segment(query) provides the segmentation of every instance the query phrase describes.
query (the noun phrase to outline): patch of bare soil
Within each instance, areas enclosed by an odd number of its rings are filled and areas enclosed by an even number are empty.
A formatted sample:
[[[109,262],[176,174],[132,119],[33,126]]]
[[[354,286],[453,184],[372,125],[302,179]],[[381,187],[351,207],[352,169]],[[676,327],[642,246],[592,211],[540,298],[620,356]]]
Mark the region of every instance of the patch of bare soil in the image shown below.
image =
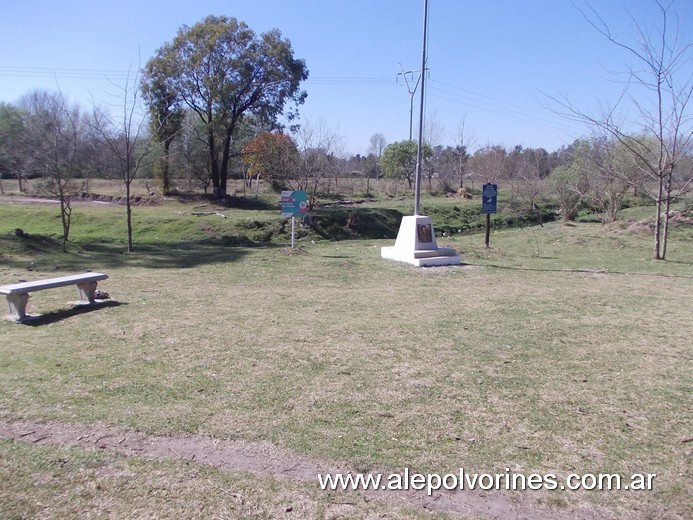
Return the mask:
[[[352,200],[348,200],[344,199],[331,202],[319,202],[316,206],[320,207],[346,206],[345,207],[364,204],[370,202],[377,201],[373,198],[365,198],[367,199]]]
[[[126,205],[126,197],[122,196],[103,195],[90,193],[82,193],[73,197],[71,201],[73,205],[90,206],[117,205]],[[59,199],[39,196],[27,195],[13,196],[0,196],[0,203],[31,204],[39,204],[46,205],[59,204]],[[131,204],[140,206],[160,204],[163,199],[155,195],[149,196],[134,196],[130,198]]]
[[[347,473],[351,470],[343,464],[319,460],[286,452],[268,443],[253,443],[237,441],[228,441],[196,436],[182,437],[147,436],[141,433],[114,429],[101,424],[88,425],[56,423],[44,424],[25,421],[6,421],[0,419],[0,437],[18,442],[95,450],[111,451],[126,456],[134,456],[161,459],[175,459],[212,466],[223,470],[246,471],[256,474],[316,483],[318,473]],[[512,500],[500,492],[455,491],[436,492],[430,497],[423,491],[400,491],[370,490],[359,492],[380,500],[432,510],[502,519],[588,520],[614,518],[604,511],[568,508],[550,510],[540,505],[531,497],[526,495]]]
[[[655,222],[654,218],[648,218],[640,221],[636,221],[631,219],[627,219],[613,223],[612,225],[621,229],[625,228],[628,232],[635,233],[653,233],[655,226]],[[693,216],[679,211],[672,211],[669,215],[669,224],[670,228],[687,227],[693,226]]]

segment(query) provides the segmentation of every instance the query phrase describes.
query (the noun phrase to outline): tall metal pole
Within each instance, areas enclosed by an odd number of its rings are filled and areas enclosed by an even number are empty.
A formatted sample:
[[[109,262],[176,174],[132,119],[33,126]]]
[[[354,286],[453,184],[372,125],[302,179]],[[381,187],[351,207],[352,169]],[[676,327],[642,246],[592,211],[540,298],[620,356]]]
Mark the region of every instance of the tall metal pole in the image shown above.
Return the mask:
[[[424,0],[423,36],[421,75],[420,108],[419,119],[419,128],[417,154],[416,174],[415,179],[415,199],[414,216],[418,216],[420,207],[420,194],[422,171],[422,158],[423,136],[424,108],[425,75],[426,67],[426,52],[427,30],[428,0]]]

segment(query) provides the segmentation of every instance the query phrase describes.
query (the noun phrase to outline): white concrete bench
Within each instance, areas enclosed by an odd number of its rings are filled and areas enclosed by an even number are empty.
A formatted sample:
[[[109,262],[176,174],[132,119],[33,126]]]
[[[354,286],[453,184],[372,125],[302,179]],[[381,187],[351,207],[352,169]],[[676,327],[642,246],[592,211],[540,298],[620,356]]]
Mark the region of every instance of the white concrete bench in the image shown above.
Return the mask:
[[[30,292],[43,290],[71,285],[77,285],[81,301],[91,304],[96,304],[94,296],[98,281],[109,278],[106,274],[90,272],[85,273],[41,280],[18,283],[0,286],[0,294],[5,294],[9,307],[10,317],[19,321],[26,319],[26,307],[29,297]]]

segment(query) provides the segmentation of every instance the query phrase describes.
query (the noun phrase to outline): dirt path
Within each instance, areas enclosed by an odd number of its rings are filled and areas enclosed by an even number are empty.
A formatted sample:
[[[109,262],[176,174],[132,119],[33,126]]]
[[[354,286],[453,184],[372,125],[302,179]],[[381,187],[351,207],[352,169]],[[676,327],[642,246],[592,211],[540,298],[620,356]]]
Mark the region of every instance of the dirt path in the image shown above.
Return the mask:
[[[268,443],[254,443],[218,440],[202,437],[176,437],[146,436],[140,433],[113,429],[100,424],[93,425],[65,424],[61,423],[45,424],[23,421],[11,422],[0,419],[0,438],[32,444],[39,444],[95,450],[105,450],[128,456],[184,460],[231,471],[248,471],[256,474],[316,483],[318,473],[347,473],[350,469],[342,464],[319,460],[286,452]],[[429,497],[425,491],[393,491],[372,490],[360,492],[381,500],[452,513],[461,513],[467,515],[486,515],[491,518],[506,519],[588,520],[611,518],[603,511],[564,508],[559,511],[549,510],[537,505],[535,500],[526,493],[522,499],[512,501],[500,492],[484,492],[470,491],[438,492]]]

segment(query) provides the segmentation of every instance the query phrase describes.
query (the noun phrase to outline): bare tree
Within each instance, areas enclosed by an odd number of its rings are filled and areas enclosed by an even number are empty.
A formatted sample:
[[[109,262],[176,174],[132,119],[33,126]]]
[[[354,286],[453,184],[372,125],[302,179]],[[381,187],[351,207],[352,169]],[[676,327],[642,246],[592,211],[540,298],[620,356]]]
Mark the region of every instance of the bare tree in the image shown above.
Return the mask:
[[[431,114],[426,116],[426,119],[424,125],[424,142],[429,145],[429,147],[433,148],[438,145],[443,135],[445,135],[445,129],[437,110]]]
[[[469,161],[469,167],[474,177],[478,178],[485,183],[497,183],[500,178],[502,178],[506,170],[507,162],[507,152],[502,146],[496,145],[482,148],[476,151]]]
[[[84,119],[77,105],[70,106],[61,92],[53,93],[42,91],[35,91],[21,100],[20,105],[24,112],[30,168],[43,175],[39,188],[59,199],[61,220],[63,232],[62,247],[66,250],[71,226],[72,206],[72,198],[80,189],[77,179],[82,170],[85,157],[83,143]]]
[[[341,154],[340,146],[342,139],[337,130],[329,128],[323,119],[319,119],[317,123],[307,121],[301,126],[296,135],[296,140],[300,154],[299,174],[297,179],[292,183],[297,190],[307,190],[309,208],[312,209],[317,199],[318,194],[326,180],[337,173],[337,156]]]
[[[382,133],[375,133],[370,137],[369,144],[368,155],[366,159],[365,171],[366,181],[366,193],[368,197],[370,194],[370,182],[371,174],[376,180],[381,176],[380,162],[383,152],[387,145],[387,141]]]
[[[517,170],[516,175],[520,182],[518,189],[519,194],[526,200],[531,211],[536,211],[537,207],[536,202],[539,196],[545,191],[546,187],[545,177],[548,175],[547,165],[548,159],[548,153],[543,149],[530,149],[523,149],[516,163]]]
[[[449,193],[457,191],[454,187],[458,182],[458,174],[457,170],[459,165],[460,150],[449,146],[436,146],[433,150],[433,155],[429,161],[432,165],[431,171],[434,171],[438,182],[444,193]]]
[[[565,116],[588,124],[598,133],[618,141],[630,156],[632,164],[641,170],[642,176],[621,179],[635,186],[654,200],[656,207],[654,234],[654,259],[665,259],[669,225],[670,206],[676,191],[680,196],[693,186],[691,176],[680,178],[678,171],[693,140],[693,119],[689,103],[693,94],[693,70],[690,66],[693,43],[681,41],[679,37],[678,24],[673,1],[664,2],[655,0],[660,19],[648,30],[630,16],[636,29],[633,42],[623,41],[614,34],[604,19],[592,8],[581,12],[589,24],[612,44],[623,50],[635,61],[626,72],[627,85],[615,104],[605,107],[595,116],[576,107],[568,100],[557,100]],[[628,107],[636,118],[629,118],[623,115]]]
[[[131,188],[132,182],[150,156],[152,140],[152,135],[147,133],[147,119],[138,103],[138,79],[136,74],[132,83],[127,79],[125,85],[121,89],[120,97],[119,116],[113,116],[111,112],[101,107],[94,107],[94,114],[93,123],[95,131],[100,135],[106,148],[110,154],[111,166],[115,173],[123,183],[126,191],[127,247],[128,252],[134,252],[133,243]]]
[[[373,155],[378,159],[381,157],[384,150],[387,145],[387,142],[384,135],[381,133],[375,133],[370,137],[368,153]]]
[[[459,188],[464,188],[464,177],[467,172],[467,162],[470,156],[469,151],[474,144],[476,139],[474,133],[467,128],[466,121],[466,117],[464,117],[457,125],[453,133],[453,140],[455,152],[457,159],[457,165],[456,169],[459,180]]]

